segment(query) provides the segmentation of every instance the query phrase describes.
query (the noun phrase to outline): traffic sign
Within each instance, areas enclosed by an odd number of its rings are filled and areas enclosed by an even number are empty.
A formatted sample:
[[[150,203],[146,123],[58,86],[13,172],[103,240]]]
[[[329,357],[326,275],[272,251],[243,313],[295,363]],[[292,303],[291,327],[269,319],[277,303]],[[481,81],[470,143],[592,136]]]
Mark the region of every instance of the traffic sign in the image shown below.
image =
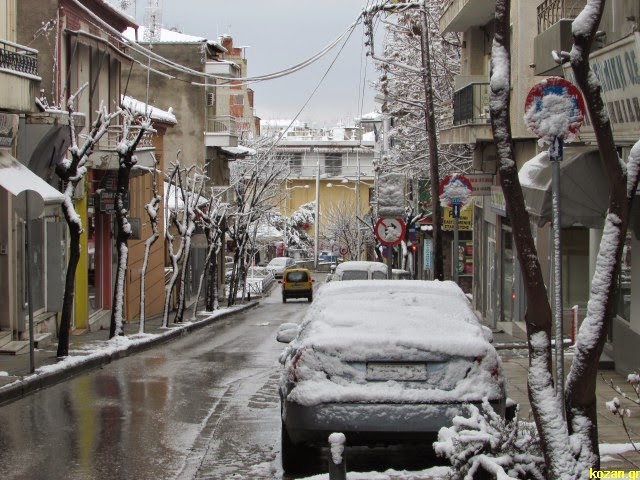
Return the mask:
[[[470,181],[463,174],[453,174],[447,176],[440,184],[439,191],[440,199],[445,207],[453,207],[455,215],[456,209],[459,215],[460,208],[468,204],[471,200],[471,196],[473,189]]]
[[[398,218],[380,218],[377,222],[374,228],[375,233],[380,243],[386,246],[394,246],[401,243],[405,236],[406,230],[406,226],[403,220]]]
[[[562,77],[550,77],[533,86],[528,95],[525,102],[525,112],[524,119],[529,129],[548,142],[552,142],[557,136],[565,139],[573,137],[579,130],[585,115],[585,107],[582,95],[576,86]]]

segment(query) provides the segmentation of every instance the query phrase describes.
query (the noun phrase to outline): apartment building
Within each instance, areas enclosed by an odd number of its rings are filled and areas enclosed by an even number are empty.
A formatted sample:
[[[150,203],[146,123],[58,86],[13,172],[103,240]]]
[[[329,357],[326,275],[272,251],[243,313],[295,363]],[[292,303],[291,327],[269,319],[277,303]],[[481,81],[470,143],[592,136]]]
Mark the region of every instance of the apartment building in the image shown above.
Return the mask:
[[[587,118],[575,141],[565,146],[564,159],[561,165],[562,204],[562,284],[565,333],[570,331],[570,308],[577,305],[580,319],[584,316],[606,209],[606,190],[593,131]],[[570,66],[554,63],[551,50],[571,50],[571,22],[587,3],[583,0],[546,0],[535,2],[513,1],[511,9],[512,77],[511,117],[518,168],[544,165],[544,175],[548,174],[547,147],[540,146],[523,121],[525,99],[532,86],[552,74],[572,79]],[[439,30],[460,32],[462,36],[461,74],[456,80],[456,90],[450,124],[441,133],[442,143],[473,145],[475,172],[496,175],[497,168],[488,112],[488,80],[495,2],[480,0],[449,0]],[[524,310],[523,288],[502,193],[496,178],[490,196],[476,197],[474,205],[474,304],[488,323],[508,330],[522,325]],[[623,159],[637,140],[640,125],[638,59],[640,55],[637,22],[640,6],[636,1],[608,0],[600,28],[601,32],[590,58],[594,71],[603,85],[603,94],[612,120],[615,139]],[[630,252],[636,242],[634,217],[628,239],[620,282],[618,310],[606,349],[620,370],[635,368],[637,357],[629,358],[640,328],[633,314],[640,306],[632,291],[633,271]],[[538,251],[550,296],[553,295],[554,281],[551,260],[553,256],[550,199],[550,187],[526,184],[523,188]],[[537,32],[532,43],[531,31]]]

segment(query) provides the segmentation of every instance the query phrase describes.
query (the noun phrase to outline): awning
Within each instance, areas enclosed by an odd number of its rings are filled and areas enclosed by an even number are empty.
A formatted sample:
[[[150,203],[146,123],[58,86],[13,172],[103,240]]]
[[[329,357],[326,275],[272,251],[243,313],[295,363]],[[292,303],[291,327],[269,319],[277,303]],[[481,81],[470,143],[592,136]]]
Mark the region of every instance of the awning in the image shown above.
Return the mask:
[[[561,227],[582,226],[590,228],[602,228],[608,207],[608,185],[598,151],[579,149],[565,148],[560,170],[560,205]],[[552,167],[548,158],[548,152],[544,151],[525,163],[518,173],[528,213],[535,218],[540,226],[552,221]]]
[[[45,181],[16,159],[6,150],[0,149],[0,186],[15,196],[18,196],[22,191],[31,190],[38,192],[43,199],[45,205],[60,205],[64,200],[64,195]]]

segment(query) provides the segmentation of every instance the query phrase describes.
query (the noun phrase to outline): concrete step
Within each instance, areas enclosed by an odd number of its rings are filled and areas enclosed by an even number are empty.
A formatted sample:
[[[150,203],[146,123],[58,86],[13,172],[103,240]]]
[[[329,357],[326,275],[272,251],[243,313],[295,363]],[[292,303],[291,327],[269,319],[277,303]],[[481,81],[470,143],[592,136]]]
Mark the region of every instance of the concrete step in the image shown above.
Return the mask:
[[[9,355],[16,355],[25,354],[29,352],[29,341],[11,341],[0,348],[0,354]]]
[[[12,341],[12,333],[7,331],[1,331],[0,334],[0,347],[1,347]]]
[[[34,348],[38,348],[40,349],[45,348],[51,345],[52,338],[53,338],[52,334],[47,332],[48,333],[39,333],[34,335]]]

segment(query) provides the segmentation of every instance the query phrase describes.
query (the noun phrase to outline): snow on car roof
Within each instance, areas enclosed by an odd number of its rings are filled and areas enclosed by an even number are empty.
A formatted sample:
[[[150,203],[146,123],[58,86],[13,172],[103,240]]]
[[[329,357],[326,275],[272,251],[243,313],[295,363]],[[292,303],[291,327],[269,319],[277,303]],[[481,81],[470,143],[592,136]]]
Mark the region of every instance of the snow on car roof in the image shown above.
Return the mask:
[[[383,263],[379,262],[367,261],[349,261],[339,264],[336,268],[336,274],[345,270],[355,270],[368,271],[372,269],[387,271],[387,266]]]
[[[410,280],[405,281],[383,280],[375,281],[356,280],[348,282],[331,282],[323,285],[319,288],[303,322],[303,332],[296,343],[325,350],[349,351],[347,356],[355,358],[362,356],[374,346],[381,356],[408,349],[469,357],[484,355],[493,348],[485,338],[482,329],[463,292],[454,282]]]

